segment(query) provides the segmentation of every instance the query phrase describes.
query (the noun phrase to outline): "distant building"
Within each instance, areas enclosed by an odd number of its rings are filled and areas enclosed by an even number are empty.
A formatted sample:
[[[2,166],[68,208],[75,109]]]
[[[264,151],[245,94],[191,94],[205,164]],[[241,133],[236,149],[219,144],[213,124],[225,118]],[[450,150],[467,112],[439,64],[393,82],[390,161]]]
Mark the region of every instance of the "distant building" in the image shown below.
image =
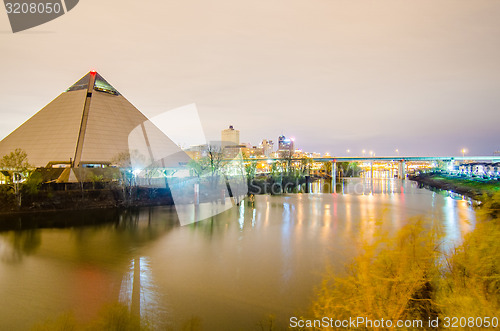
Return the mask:
[[[241,154],[242,158],[247,156],[247,149],[245,145],[235,145],[229,144],[224,146],[222,150],[224,157],[229,158],[235,158]]]
[[[287,157],[292,156],[295,150],[294,147],[294,139],[292,138],[287,138],[283,135],[278,138],[278,154],[282,157]]]
[[[278,150],[288,150],[293,152],[294,150],[294,143],[293,139],[287,138],[283,135],[278,138]]]
[[[263,140],[260,146],[258,147],[262,150],[262,154],[267,157],[270,157],[274,149],[274,144],[272,140]]]
[[[240,139],[239,135],[240,131],[239,130],[235,130],[233,126],[231,125],[230,124],[229,128],[221,131],[221,141],[222,141],[224,145],[230,144],[239,145],[240,143]]]
[[[302,158],[307,157],[307,154],[302,151],[303,150],[298,149],[296,150],[295,150],[293,154],[293,158]]]
[[[206,144],[202,145],[192,146],[188,149],[185,149],[184,151],[191,159],[198,160],[204,156],[206,156],[206,150],[208,149],[208,145]]]
[[[250,147],[242,150],[244,156],[251,158],[261,158],[270,157],[265,155],[262,146],[252,146]]]
[[[309,157],[314,158],[320,158],[321,156],[321,154],[316,152],[311,152],[313,153],[309,153]]]

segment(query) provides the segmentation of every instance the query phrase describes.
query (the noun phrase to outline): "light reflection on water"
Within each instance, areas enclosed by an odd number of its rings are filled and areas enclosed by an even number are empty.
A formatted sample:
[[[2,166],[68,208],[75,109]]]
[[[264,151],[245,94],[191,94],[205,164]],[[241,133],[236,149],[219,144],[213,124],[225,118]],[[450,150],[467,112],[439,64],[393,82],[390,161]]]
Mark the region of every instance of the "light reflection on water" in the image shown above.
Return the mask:
[[[441,223],[448,241],[457,241],[474,226],[474,213],[469,202],[419,188],[411,181],[379,180],[370,181],[351,179],[343,183],[345,194],[311,194],[276,196],[257,196],[254,206],[246,203],[199,223],[179,227],[172,207],[147,208],[117,215],[116,222],[79,228],[26,230],[0,233],[0,295],[4,303],[0,309],[1,327],[12,330],[25,329],[34,323],[73,310],[80,321],[92,318],[103,303],[121,301],[159,328],[169,326],[178,329],[193,320],[199,320],[204,329],[255,329],[257,323],[270,314],[275,314],[279,323],[285,323],[288,318],[307,309],[312,297],[314,286],[318,285],[327,266],[343,271],[343,265],[357,254],[356,245],[360,240],[371,240],[380,229],[391,235],[418,215]]]
[[[130,261],[127,272],[124,275],[121,282],[119,297],[119,301],[129,307],[132,313],[140,317],[145,321],[155,321],[155,328],[164,328],[171,325],[167,322],[170,320],[168,312],[168,306],[164,297],[160,289],[156,285],[152,272],[151,264],[149,258],[145,257],[136,257]]]

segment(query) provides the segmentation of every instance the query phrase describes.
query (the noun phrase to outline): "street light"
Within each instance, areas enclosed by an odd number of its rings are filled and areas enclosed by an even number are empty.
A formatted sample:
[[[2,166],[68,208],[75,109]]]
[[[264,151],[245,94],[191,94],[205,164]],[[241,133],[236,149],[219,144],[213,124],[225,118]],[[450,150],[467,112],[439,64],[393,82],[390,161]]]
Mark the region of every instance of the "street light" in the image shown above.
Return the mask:
[[[462,157],[464,157],[466,152],[468,151],[464,148],[460,151],[462,152]]]
[[[399,149],[396,149],[395,152],[396,152],[398,157],[399,157]]]
[[[366,152],[365,149],[362,150],[362,154],[364,157]]]
[[[370,156],[373,156],[373,151],[371,149],[369,152]]]

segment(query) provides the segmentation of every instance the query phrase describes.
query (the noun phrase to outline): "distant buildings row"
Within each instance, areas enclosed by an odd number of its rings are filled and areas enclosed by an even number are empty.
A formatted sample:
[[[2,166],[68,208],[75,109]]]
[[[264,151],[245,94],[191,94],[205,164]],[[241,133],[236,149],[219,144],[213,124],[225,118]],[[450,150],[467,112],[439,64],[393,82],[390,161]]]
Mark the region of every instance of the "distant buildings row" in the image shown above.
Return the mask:
[[[467,163],[461,164],[457,166],[453,166],[448,169],[449,174],[470,177],[477,177],[487,179],[500,179],[500,163]]]
[[[322,156],[318,153],[305,153],[301,150],[295,148],[294,138],[282,135],[278,137],[278,144],[276,150],[274,140],[264,139],[258,146],[254,146],[248,143],[240,143],[240,131],[235,129],[231,124],[228,128],[221,131],[221,140],[225,150],[233,152],[227,153],[236,155],[240,150],[244,157],[254,158],[269,157],[280,157],[284,158],[289,157],[299,158],[307,156],[314,157]]]

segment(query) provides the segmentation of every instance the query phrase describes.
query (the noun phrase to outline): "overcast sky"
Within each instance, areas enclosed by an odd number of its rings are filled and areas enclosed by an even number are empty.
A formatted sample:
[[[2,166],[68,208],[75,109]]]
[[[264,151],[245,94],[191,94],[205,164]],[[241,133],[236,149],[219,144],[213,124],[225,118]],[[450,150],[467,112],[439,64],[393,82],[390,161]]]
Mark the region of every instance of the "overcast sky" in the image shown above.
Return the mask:
[[[462,147],[474,155],[490,155],[500,147],[500,0],[423,0],[413,1],[391,0],[364,1],[312,0],[181,0],[174,1],[82,0],[72,11],[53,21],[23,32],[12,34],[5,9],[0,10],[0,94],[0,140],[57,96],[91,69],[95,69],[140,110],[150,117],[178,107],[196,103],[208,139],[220,139],[220,131],[231,124],[240,130],[241,141],[257,144],[264,138],[275,140],[281,134],[295,137],[297,147],[307,151],[328,152],[334,155],[357,154],[363,149],[372,150],[379,156],[393,154],[395,149],[406,155],[459,155]]]

